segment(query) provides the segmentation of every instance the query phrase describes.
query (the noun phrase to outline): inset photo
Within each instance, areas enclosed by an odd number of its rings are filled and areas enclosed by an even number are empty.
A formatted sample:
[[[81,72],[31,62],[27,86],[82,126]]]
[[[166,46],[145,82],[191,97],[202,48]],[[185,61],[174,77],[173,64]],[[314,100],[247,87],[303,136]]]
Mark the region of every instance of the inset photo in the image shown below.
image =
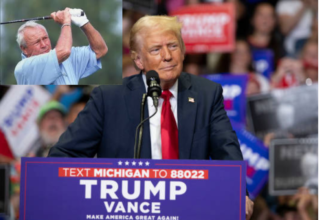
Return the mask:
[[[8,1],[0,1],[0,84],[37,85],[77,85],[106,84],[121,84],[122,76],[122,0],[96,0],[92,1],[88,0],[52,1],[32,0],[24,1],[14,0]]]

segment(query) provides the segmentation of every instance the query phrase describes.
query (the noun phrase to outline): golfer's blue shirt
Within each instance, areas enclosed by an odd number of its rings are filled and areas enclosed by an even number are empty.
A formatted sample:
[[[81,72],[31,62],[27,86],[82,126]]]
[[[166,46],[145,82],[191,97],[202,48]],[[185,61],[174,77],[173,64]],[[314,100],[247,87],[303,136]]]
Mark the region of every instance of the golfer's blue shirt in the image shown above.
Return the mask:
[[[89,46],[82,47],[72,47],[70,57],[60,64],[59,65],[55,49],[52,50],[48,53],[30,57],[28,58],[22,53],[22,59],[17,65],[15,69],[15,76],[18,84],[25,85],[47,85],[51,84],[60,85],[77,85],[80,79],[86,77],[90,75],[96,71],[102,68],[100,59],[96,59],[96,55]]]

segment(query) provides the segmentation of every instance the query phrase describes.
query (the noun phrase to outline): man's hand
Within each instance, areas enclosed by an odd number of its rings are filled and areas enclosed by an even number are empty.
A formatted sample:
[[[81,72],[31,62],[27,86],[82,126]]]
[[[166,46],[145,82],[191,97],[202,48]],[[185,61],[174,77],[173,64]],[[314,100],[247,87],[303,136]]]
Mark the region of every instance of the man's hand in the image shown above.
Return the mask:
[[[89,22],[89,20],[88,20],[85,12],[83,16],[81,15],[83,11],[82,9],[70,9],[70,13],[72,16],[71,15],[71,20],[76,26],[81,27],[85,25],[85,24]]]
[[[246,220],[249,220],[251,217],[253,213],[254,202],[251,200],[250,199],[247,195],[246,198]]]
[[[63,62],[70,56],[72,44],[71,22],[71,18],[70,11],[69,13],[70,8],[66,8],[65,10],[51,13],[51,17],[52,17],[54,21],[62,25],[61,32],[61,33],[57,42],[55,49],[58,61],[59,64]]]
[[[309,189],[304,187],[300,187],[302,188],[299,188],[297,193],[293,196],[292,201],[294,201],[297,205],[297,209],[301,219],[306,220],[310,220],[311,218],[309,215],[308,211],[308,207],[311,207],[316,214],[318,211],[318,198],[316,195],[310,194]]]
[[[70,11],[69,13],[70,8],[67,8],[64,10],[51,13],[51,16],[54,21],[62,25],[65,24],[71,24],[71,18]]]

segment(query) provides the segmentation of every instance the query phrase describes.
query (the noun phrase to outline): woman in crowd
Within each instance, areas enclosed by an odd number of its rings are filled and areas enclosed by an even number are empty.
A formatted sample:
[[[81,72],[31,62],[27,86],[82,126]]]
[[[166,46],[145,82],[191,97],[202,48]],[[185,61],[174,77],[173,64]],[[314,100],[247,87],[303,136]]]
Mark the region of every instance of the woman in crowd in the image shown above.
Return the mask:
[[[216,71],[220,73],[228,73],[234,75],[242,75],[247,74],[249,77],[246,93],[248,95],[256,94],[265,92],[269,91],[269,84],[267,80],[264,76],[255,73],[252,63],[252,57],[250,48],[247,42],[243,40],[237,40],[235,44],[235,48],[232,53],[224,54],[221,57]]]
[[[280,36],[276,31],[276,24],[277,22],[275,14],[275,9],[271,4],[264,2],[265,3],[258,4],[255,9],[251,21],[252,31],[248,38],[248,42],[252,49],[269,49],[274,52],[275,64],[276,64],[278,60],[282,57],[284,53],[281,41]]]
[[[300,60],[286,57],[281,59],[279,63],[275,72],[272,77],[271,84],[273,88],[286,88],[294,86],[303,85],[305,84],[310,85],[318,82],[318,45],[317,41],[309,40],[304,46],[301,53]]]

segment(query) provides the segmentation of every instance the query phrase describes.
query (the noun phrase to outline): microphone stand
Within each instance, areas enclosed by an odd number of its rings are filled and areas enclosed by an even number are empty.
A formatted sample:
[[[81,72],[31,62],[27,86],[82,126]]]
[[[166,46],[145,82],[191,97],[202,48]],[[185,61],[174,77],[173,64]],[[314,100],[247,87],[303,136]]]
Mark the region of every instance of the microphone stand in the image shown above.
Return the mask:
[[[134,152],[134,159],[140,158],[140,154],[142,142],[143,128],[143,126],[140,126],[139,131],[138,146],[136,150],[136,143],[135,141]],[[147,97],[147,93],[144,93],[142,99],[140,113],[140,124],[143,121],[144,117],[144,112],[145,102]],[[135,140],[136,142],[136,137]]]
[[[155,115],[156,115],[156,114],[158,110],[158,108],[156,108],[155,113],[149,117],[140,122],[141,123],[137,126],[135,136],[134,154],[134,159],[140,158],[141,149],[141,145],[137,150],[136,148],[136,144],[137,134],[139,130],[145,121],[149,120],[149,119]],[[142,138],[141,141],[142,143]]]

